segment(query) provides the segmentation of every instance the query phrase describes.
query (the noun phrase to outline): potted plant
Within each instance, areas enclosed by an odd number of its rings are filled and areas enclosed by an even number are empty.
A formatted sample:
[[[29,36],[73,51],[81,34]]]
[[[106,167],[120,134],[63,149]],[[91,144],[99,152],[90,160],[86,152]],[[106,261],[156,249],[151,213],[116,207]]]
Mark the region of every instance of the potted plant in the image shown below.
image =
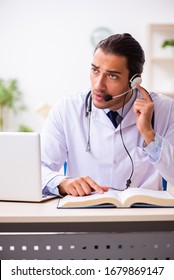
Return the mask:
[[[161,46],[163,47],[161,48],[165,48],[169,46],[170,46],[174,47],[174,39],[167,39],[169,40],[164,40]]]
[[[166,55],[169,57],[173,57],[174,55],[174,39],[166,39],[168,40],[164,40],[161,46],[163,49],[166,49],[165,54]]]
[[[9,110],[14,111],[12,112],[17,113],[22,110],[25,110],[26,108],[22,101],[22,94],[19,89],[18,84],[16,79],[7,80],[7,81],[0,79],[0,131],[3,131],[4,129],[4,122],[7,117]]]
[[[25,125],[21,124],[20,126],[19,124],[19,127],[17,131],[20,132],[33,132],[33,129]]]

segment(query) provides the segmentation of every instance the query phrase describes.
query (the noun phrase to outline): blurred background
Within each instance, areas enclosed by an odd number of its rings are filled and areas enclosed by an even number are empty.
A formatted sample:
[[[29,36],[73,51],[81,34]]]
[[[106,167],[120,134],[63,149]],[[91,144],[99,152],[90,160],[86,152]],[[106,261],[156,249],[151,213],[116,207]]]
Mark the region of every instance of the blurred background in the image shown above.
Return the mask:
[[[157,74],[157,84],[161,83],[164,86],[158,89],[165,93],[165,89],[171,96],[174,90],[174,75],[170,73],[174,70],[174,62],[172,54],[168,56],[167,60],[162,59],[157,61],[151,54],[161,53],[156,50],[155,43],[161,35],[166,39],[174,38],[174,0],[103,0],[0,0],[0,106],[1,130],[11,131],[24,130],[31,130],[40,132],[48,112],[58,99],[65,95],[72,94],[90,87],[89,74],[92,58],[93,51],[96,43],[101,39],[115,33],[130,33],[140,42],[146,54],[146,63],[143,75],[143,84],[149,91],[157,89],[159,87],[150,83],[151,70],[150,62],[154,61],[155,65],[154,70]],[[15,92],[15,99],[3,103],[3,93],[6,89],[6,95]],[[158,68],[159,63],[163,63],[164,66],[168,67],[169,79],[166,83],[168,75],[164,75],[163,71],[164,67]],[[19,114],[14,114],[12,109],[15,109]],[[158,45],[157,48],[162,47]]]

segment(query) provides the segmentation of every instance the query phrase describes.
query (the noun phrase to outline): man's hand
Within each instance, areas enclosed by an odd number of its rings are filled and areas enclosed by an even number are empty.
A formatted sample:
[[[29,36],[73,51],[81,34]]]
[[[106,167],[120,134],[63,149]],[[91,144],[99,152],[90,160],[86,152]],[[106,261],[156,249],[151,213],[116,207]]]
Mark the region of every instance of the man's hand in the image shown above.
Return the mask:
[[[137,84],[136,86],[142,95],[142,98],[136,99],[134,103],[134,107],[133,108],[137,118],[136,120],[136,124],[138,129],[140,133],[143,137],[147,145],[152,141],[154,141],[155,135],[155,131],[153,130],[151,122],[154,108],[154,104],[149,95],[144,88]]]
[[[59,190],[60,194],[64,195],[67,194],[75,196],[83,196],[91,194],[92,191],[96,191],[98,193],[103,193],[106,191],[108,191],[109,187],[104,186],[100,186],[94,181],[89,177],[87,175],[86,177],[82,177],[71,179],[69,179],[67,178],[62,181],[59,186]]]

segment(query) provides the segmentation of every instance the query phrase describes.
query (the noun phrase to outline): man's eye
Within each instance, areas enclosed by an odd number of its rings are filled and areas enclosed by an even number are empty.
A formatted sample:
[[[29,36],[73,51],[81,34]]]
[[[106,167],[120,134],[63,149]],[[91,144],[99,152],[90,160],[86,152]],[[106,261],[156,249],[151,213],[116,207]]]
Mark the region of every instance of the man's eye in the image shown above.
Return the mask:
[[[118,79],[118,75],[114,74],[109,74],[109,77],[112,79]]]
[[[100,71],[96,68],[91,68],[91,71],[96,74]]]

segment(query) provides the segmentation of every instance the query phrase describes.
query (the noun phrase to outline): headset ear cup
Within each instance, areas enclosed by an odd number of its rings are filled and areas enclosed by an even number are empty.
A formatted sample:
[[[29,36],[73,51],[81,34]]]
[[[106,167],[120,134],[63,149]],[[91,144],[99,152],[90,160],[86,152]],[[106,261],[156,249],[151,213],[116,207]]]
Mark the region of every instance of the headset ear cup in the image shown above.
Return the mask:
[[[134,80],[130,80],[130,84],[131,88],[135,87],[137,83],[138,84],[141,84],[142,82],[142,78],[140,77],[136,77],[134,78],[132,79]]]

